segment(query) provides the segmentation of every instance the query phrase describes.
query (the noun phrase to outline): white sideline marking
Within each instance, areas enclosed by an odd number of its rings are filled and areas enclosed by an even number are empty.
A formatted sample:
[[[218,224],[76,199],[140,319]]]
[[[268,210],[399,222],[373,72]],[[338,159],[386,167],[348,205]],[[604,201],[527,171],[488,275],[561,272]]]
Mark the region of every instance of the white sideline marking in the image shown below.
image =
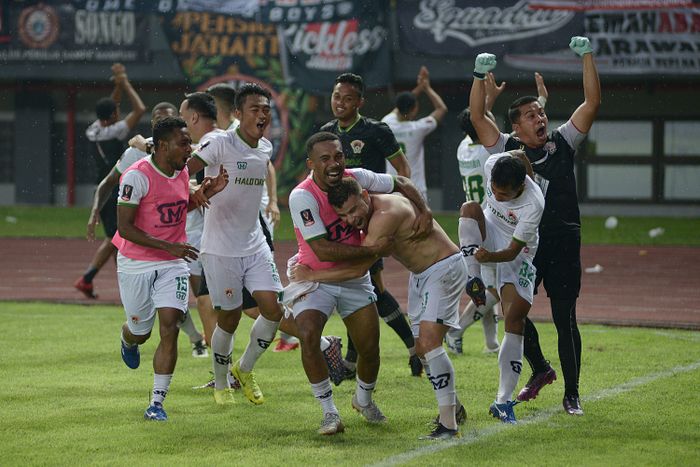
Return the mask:
[[[415,449],[398,454],[379,461],[371,466],[392,466],[407,462],[422,456],[441,451],[457,446],[472,444],[510,428],[512,426],[494,420],[495,424],[479,431],[474,430],[468,433],[463,433],[463,437],[455,440],[436,442],[426,442],[430,443]],[[668,378],[677,374],[693,371],[700,368],[700,360],[688,365],[681,366],[635,378],[620,385],[598,391],[581,399],[587,402],[593,402],[622,394],[660,379]],[[557,406],[545,409],[539,414],[518,421],[518,425],[528,425],[542,422],[561,412],[561,407]]]

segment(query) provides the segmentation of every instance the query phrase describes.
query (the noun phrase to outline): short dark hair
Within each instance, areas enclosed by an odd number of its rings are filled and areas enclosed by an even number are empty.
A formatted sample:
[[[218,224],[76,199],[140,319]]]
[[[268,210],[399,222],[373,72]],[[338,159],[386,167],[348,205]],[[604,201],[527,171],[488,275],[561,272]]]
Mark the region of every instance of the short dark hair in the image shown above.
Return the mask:
[[[395,100],[395,105],[396,107],[402,115],[406,115],[413,109],[416,104],[417,100],[416,96],[411,92],[403,92],[398,94]]]
[[[269,91],[258,84],[254,83],[246,82],[240,86],[236,92],[235,105],[235,109],[243,111],[243,106],[248,95],[259,95],[265,97],[269,100],[271,100],[271,94]]]
[[[351,73],[344,73],[336,77],[335,84],[345,83],[350,84],[354,86],[358,92],[361,98],[364,96],[365,87],[363,79],[360,75],[355,74]]]
[[[100,98],[96,104],[95,110],[98,120],[109,120],[117,108],[116,104],[110,97]]]
[[[318,132],[310,136],[307,140],[305,144],[307,158],[310,157],[312,151],[314,146],[319,143],[326,141],[330,141],[339,140],[339,138],[336,134],[325,131],[321,131],[323,132]]]
[[[187,108],[200,114],[200,116],[213,120],[216,120],[217,114],[214,98],[210,95],[204,92],[196,92],[185,95],[188,104]]]
[[[222,110],[230,114],[235,109],[236,101],[236,90],[231,85],[224,83],[218,83],[208,88],[206,92],[215,98],[217,106],[222,105]]]
[[[510,123],[513,124],[518,123],[521,115],[520,108],[522,105],[529,104],[538,100],[536,96],[524,96],[515,100],[510,106],[508,110],[508,115]]]
[[[472,123],[470,118],[471,114],[469,108],[466,108],[460,112],[457,117],[458,123],[461,129],[470,137],[473,142],[479,141],[478,135]]]
[[[362,193],[362,189],[358,182],[353,177],[343,177],[339,184],[329,187],[328,196],[329,203],[336,208],[342,208],[343,204],[353,195],[358,196]]]
[[[519,158],[508,155],[504,155],[497,160],[492,169],[491,176],[491,180],[497,187],[515,189],[520,187],[524,182],[526,174],[526,169],[524,164]]]
[[[186,128],[186,122],[180,117],[166,117],[156,122],[153,126],[153,142],[154,148],[157,148],[160,141],[164,141],[168,139],[172,136],[173,132],[182,128]]]
[[[173,104],[169,102],[164,102],[159,103],[154,106],[151,113],[151,117],[154,118],[157,113],[162,110],[167,110],[169,109],[174,111],[177,116],[178,112],[178,108]]]

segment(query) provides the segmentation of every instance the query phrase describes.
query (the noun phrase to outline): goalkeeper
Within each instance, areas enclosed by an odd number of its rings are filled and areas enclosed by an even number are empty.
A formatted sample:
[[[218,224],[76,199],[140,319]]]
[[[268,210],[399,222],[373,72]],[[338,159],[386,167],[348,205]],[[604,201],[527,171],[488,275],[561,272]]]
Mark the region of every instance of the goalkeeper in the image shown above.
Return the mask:
[[[509,108],[508,115],[514,132],[513,136],[500,132],[495,123],[485,116],[485,77],[496,65],[495,55],[484,53],[478,55],[475,62],[474,79],[470,95],[471,120],[481,142],[491,154],[518,149],[523,149],[533,168],[535,179],[545,198],[545,208],[539,227],[540,240],[534,262],[536,269],[535,293],[539,284],[543,283],[550,301],[552,314],[558,335],[558,348],[564,379],[563,409],[570,415],[583,415],[579,397],[579,378],[581,362],[581,339],[576,320],[576,303],[580,288],[581,271],[580,260],[580,217],[574,171],[576,149],[583,140],[593,124],[601,102],[600,82],[594,60],[592,47],[588,37],[572,37],[569,47],[582,59],[584,101],[575,109],[567,122],[548,133],[546,113],[534,95],[517,98]],[[506,331],[514,336],[514,345],[518,345],[532,368],[533,374],[526,385],[517,396],[518,402],[535,398],[542,387],[556,380],[556,373],[542,354],[536,329],[527,317],[524,323],[505,323]],[[469,238],[468,224],[460,221],[460,246],[466,247],[463,238]],[[484,298],[478,286],[472,298],[476,301]],[[504,342],[498,360],[504,353]]]

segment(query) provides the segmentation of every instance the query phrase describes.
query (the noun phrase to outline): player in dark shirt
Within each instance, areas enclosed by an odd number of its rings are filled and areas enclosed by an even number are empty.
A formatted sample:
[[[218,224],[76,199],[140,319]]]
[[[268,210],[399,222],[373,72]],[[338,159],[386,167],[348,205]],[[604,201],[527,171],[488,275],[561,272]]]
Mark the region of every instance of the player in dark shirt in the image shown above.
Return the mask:
[[[336,118],[321,127],[321,131],[328,131],[337,135],[342,143],[347,168],[361,167],[379,173],[385,173],[387,159],[400,175],[410,179],[410,168],[406,157],[388,125],[382,122],[360,115],[359,111],[364,103],[364,84],[361,76],[345,72],[336,78],[331,99],[331,111]],[[419,376],[422,372],[422,365],[419,358],[415,355],[415,343],[409,326],[404,315],[395,299],[384,286],[382,275],[383,263],[381,259],[369,269],[377,298],[378,313],[384,320],[399,336],[409,350],[409,365],[414,376]],[[348,334],[348,348],[345,361],[348,366],[347,378],[354,378],[354,367],[358,357],[353,344]]]
[[[576,149],[592,126],[601,102],[600,84],[589,38],[574,36],[568,46],[582,58],[584,101],[573,113],[568,121],[552,132],[547,132],[547,117],[536,97],[523,97],[515,101],[509,109],[509,116],[515,135],[511,136],[500,132],[494,123],[484,115],[485,97],[484,78],[496,65],[495,55],[481,54],[476,58],[473,83],[470,96],[471,119],[480,139],[491,154],[514,149],[523,149],[531,163],[537,182],[545,197],[545,209],[539,228],[540,240],[534,263],[536,269],[536,287],[542,281],[550,301],[553,319],[558,333],[558,350],[565,382],[563,405],[566,412],[572,415],[582,415],[578,389],[581,359],[581,339],[576,320],[576,303],[580,288],[581,271],[580,260],[580,218],[574,172],[574,157]],[[533,375],[517,397],[521,402],[535,398],[541,388],[556,379],[556,374],[542,354],[536,329],[530,320],[526,318],[524,340],[524,354],[532,367]]]

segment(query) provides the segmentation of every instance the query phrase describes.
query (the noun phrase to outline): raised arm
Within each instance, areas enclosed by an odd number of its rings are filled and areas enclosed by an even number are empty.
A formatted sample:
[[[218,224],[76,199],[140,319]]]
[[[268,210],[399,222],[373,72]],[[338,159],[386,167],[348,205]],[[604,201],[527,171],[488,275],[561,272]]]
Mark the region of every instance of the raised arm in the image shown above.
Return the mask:
[[[485,86],[486,99],[485,102],[485,113],[491,112],[491,111],[499,95],[504,91],[506,86],[506,82],[504,81],[499,85],[496,84],[495,75],[491,72],[486,73]]]
[[[583,65],[583,77],[584,101],[574,112],[571,117],[572,122],[578,131],[582,133],[588,133],[594,121],[601,102],[601,93],[599,77],[593,56],[591,44],[588,38],[576,36],[571,39],[570,48],[580,56],[582,57]]]
[[[480,142],[485,146],[493,146],[497,141],[500,135],[498,128],[495,123],[486,117],[486,95],[485,82],[488,72],[496,66],[496,60],[494,55],[482,53],[478,55],[475,62],[474,78],[470,93],[469,104],[472,124],[477,132]]]
[[[126,123],[131,131],[136,126],[147,109],[129,81],[124,69],[123,78],[121,81],[121,85],[129,100],[132,110],[125,118]]]
[[[426,95],[430,101],[434,109],[430,116],[434,118],[439,123],[445,116],[448,110],[448,109],[443,100],[431,86],[429,77],[429,73],[426,67],[421,67],[421,72],[419,75],[419,80],[422,79],[423,89]]]

